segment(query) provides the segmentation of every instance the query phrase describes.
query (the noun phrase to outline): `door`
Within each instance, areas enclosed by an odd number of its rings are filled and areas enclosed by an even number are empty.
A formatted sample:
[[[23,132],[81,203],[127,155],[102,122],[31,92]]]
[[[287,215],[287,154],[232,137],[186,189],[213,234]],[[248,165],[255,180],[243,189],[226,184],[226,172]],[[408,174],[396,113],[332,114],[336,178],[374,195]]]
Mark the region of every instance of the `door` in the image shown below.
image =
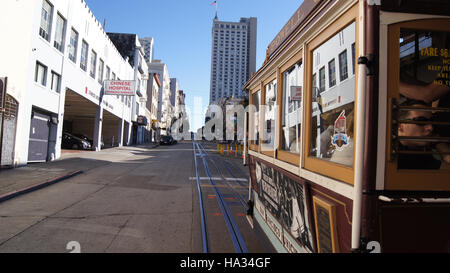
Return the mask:
[[[16,100],[12,97],[10,95],[6,95],[4,104],[3,115],[1,110],[0,115],[1,138],[1,166],[8,166],[13,165],[14,159],[14,151],[16,132],[17,122],[18,104]]]
[[[386,181],[385,188],[391,190],[450,190],[450,182],[450,73],[450,19],[425,19],[394,24],[389,26],[389,40],[388,97],[387,140]]]
[[[48,147],[50,127],[50,115],[38,112],[33,109],[32,114],[30,129],[29,144],[28,158],[28,162],[45,162],[47,159]]]

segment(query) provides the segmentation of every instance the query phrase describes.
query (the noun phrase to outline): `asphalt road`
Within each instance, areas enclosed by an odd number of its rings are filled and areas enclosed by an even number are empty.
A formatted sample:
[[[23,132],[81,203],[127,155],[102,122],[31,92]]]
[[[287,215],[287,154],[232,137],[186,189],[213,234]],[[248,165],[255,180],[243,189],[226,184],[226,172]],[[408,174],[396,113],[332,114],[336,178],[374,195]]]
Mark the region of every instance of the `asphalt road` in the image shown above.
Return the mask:
[[[102,253],[106,252],[121,253],[197,253],[203,252],[199,197],[196,182],[196,168],[192,143],[180,143],[172,146],[161,146],[154,148],[123,147],[97,153],[78,154],[68,155],[66,160],[76,159],[83,173],[54,185],[15,198],[0,204],[0,252],[42,252],[61,253],[75,251],[86,253]],[[231,243],[230,234],[216,199],[213,188],[221,188],[237,225],[245,241],[249,252],[267,252],[271,249],[261,243],[265,241],[258,232],[253,232],[245,216],[245,210],[235,192],[240,192],[243,199],[248,192],[248,170],[231,159],[224,159],[230,163],[222,163],[220,156],[214,154],[211,149],[212,145],[203,144],[203,155],[214,177],[227,181],[231,188],[212,186],[206,175],[203,160],[197,153],[197,172],[202,178],[201,183],[207,216],[209,252],[235,252],[237,248]],[[229,182],[226,177],[241,179]],[[228,172],[220,166],[226,166],[232,172]]]

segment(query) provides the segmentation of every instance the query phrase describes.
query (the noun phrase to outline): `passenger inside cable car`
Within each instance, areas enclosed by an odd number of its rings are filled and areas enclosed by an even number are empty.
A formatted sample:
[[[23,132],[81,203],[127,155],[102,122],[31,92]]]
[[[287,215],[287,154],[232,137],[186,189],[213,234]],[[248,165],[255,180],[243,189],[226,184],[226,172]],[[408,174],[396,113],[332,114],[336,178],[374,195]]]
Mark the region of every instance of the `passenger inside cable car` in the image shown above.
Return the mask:
[[[401,140],[398,144],[398,151],[413,151],[412,154],[399,153],[398,169],[432,169],[447,168],[447,164],[450,163],[450,144],[444,139],[450,137],[450,126],[444,123],[450,122],[450,111],[444,108],[450,108],[450,85],[447,78],[449,68],[448,61],[450,45],[450,35],[446,32],[419,30],[402,29],[400,43],[400,80],[399,84],[400,106],[424,107],[429,109],[422,111],[415,110],[399,111],[399,120],[419,121],[419,124],[398,122],[398,137],[441,137],[442,141],[436,140],[432,141],[420,140],[422,141]]]
[[[398,144],[398,151],[413,151],[417,153],[407,154],[401,153],[398,158],[398,169],[439,169],[441,166],[441,160],[437,159],[433,154],[422,154],[419,152],[424,152],[431,151],[433,148],[430,142],[417,140],[407,139],[409,140],[400,140]],[[410,110],[411,111],[400,111],[399,114],[398,137],[429,137],[433,136],[433,125],[425,122],[430,122],[434,119],[431,111]],[[428,106],[427,104],[421,101],[410,101],[405,104],[414,107],[419,107]],[[403,123],[401,121],[411,121],[424,122],[423,124]]]

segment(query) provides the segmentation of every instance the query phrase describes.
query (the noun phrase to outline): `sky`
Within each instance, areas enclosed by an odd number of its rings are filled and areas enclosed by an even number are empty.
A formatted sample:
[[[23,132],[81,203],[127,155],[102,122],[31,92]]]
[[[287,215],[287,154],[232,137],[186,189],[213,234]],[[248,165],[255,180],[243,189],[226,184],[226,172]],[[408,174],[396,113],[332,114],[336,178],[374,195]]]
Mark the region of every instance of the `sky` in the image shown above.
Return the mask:
[[[177,78],[179,89],[184,91],[186,95],[186,108],[190,109],[191,131],[195,130],[203,125],[205,111],[209,103],[211,56],[211,33],[213,21],[216,11],[216,6],[212,4],[213,0],[84,0],[99,22],[103,23],[106,19],[106,32],[129,33],[134,33],[141,37],[151,37],[155,38],[154,53],[154,59],[160,60],[167,65],[168,71],[171,78]],[[218,17],[220,21],[227,21],[238,22],[241,17],[257,17],[257,52],[256,67],[257,71],[262,65],[265,57],[267,47],[302,3],[302,0],[217,0]]]

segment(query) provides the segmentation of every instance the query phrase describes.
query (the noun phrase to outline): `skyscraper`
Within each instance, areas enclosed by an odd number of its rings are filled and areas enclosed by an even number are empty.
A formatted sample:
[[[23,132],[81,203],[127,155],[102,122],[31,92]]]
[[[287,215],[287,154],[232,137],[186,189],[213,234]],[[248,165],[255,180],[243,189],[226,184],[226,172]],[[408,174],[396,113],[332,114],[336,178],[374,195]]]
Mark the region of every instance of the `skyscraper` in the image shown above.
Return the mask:
[[[256,70],[256,48],[257,26],[257,18],[253,17],[247,18],[241,18],[239,22],[231,22],[219,21],[217,15],[213,20],[212,35],[211,73],[210,86],[210,104],[217,102],[220,98],[229,97],[243,97],[245,93],[242,88],[245,83]]]

